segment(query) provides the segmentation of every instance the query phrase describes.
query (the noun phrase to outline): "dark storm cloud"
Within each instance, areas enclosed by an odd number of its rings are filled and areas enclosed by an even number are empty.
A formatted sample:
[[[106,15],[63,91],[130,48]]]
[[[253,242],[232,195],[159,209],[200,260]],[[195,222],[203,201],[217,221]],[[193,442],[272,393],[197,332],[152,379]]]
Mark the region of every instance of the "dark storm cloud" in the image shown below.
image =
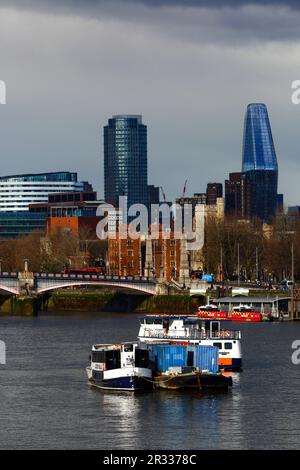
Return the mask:
[[[298,0],[216,0],[122,0],[123,3],[135,3],[153,7],[169,6],[190,7],[203,7],[207,8],[224,7],[228,6],[233,7],[238,7],[251,4],[254,5],[272,5],[276,6],[281,5],[286,5],[298,9],[300,6]],[[62,2],[59,0],[11,0],[7,1],[3,0],[0,5],[14,5],[19,7],[28,6],[35,7],[39,10],[43,5],[48,8],[79,8],[85,10],[109,3],[113,3],[114,0],[65,0]]]
[[[168,198],[177,197],[188,177],[188,194],[204,191],[207,181],[214,180],[223,181],[230,171],[240,170],[243,115],[248,102],[263,101],[268,105],[280,169],[280,190],[287,194],[286,200],[294,204],[299,204],[298,185],[298,129],[300,106],[291,105],[291,82],[299,78],[300,32],[300,13],[297,2],[266,1],[264,6],[259,1],[209,0],[204,1],[144,0],[0,0],[0,78],[7,82],[8,104],[1,107],[0,150],[3,174],[50,171],[65,169],[79,172],[79,178],[90,180],[102,196],[103,186],[103,153],[102,128],[110,115],[123,113],[142,114],[149,131],[149,182],[163,186]]]
[[[18,8],[31,8],[39,11],[43,10],[54,11],[63,11],[71,13],[94,13],[98,10],[109,5],[118,4],[133,4],[156,8],[163,7],[175,7],[186,8],[190,7],[207,8],[227,8],[225,7],[237,8],[249,5],[266,6],[272,7],[281,6],[289,7],[295,9],[299,9],[300,5],[298,0],[210,0],[118,0],[65,0],[62,2],[59,0],[0,0],[0,6],[14,6]]]
[[[224,42],[228,43],[261,40],[281,41],[298,40],[300,36],[299,20],[298,15],[300,7],[300,2],[293,0],[264,0],[207,0],[66,0],[62,2],[58,0],[0,0],[0,6],[22,10],[29,10],[53,15],[80,16],[103,21],[108,19],[112,20],[125,21],[136,26],[150,27],[155,29],[159,34],[193,42],[216,43]]]

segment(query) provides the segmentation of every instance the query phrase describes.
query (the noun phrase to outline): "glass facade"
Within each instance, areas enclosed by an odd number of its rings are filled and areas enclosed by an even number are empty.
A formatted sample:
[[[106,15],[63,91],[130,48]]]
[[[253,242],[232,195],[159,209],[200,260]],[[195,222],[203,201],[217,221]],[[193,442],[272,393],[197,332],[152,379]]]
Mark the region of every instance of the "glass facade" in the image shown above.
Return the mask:
[[[46,221],[47,215],[44,213],[32,213],[28,211],[24,212],[0,212],[0,239],[14,239],[19,237],[28,235],[33,232],[38,232],[44,235],[46,228]]]
[[[238,172],[229,174],[229,179],[225,181],[225,214],[229,216],[241,218],[250,218],[250,213],[251,189],[250,182],[245,173]]]
[[[119,196],[127,196],[129,206],[135,203],[140,203],[148,205],[148,196],[147,155],[147,126],[142,123],[142,117],[139,115],[117,115],[108,120],[108,125],[104,127],[104,166],[105,188],[105,201],[118,207]]]
[[[77,177],[77,173],[67,172],[54,172],[38,174],[29,174],[5,176],[0,177],[0,212],[9,212],[24,211],[28,210],[30,204],[48,202],[48,198],[49,194],[71,192],[92,191],[91,185],[86,182],[78,182]]]
[[[251,194],[250,201],[250,216],[261,219],[265,222],[269,222],[271,218],[275,216],[277,207],[277,172],[270,170],[253,170],[245,173],[246,177],[250,183],[250,188]]]
[[[43,182],[47,181],[54,182],[77,182],[77,172],[50,172],[48,173],[33,174],[13,175],[0,177],[0,181],[5,182]]]
[[[275,215],[277,207],[278,166],[267,109],[265,104],[259,103],[253,103],[248,105],[245,117],[244,128],[243,155],[242,170],[250,184],[251,197],[250,198],[250,216],[259,218],[267,223]]]
[[[79,206],[81,207],[74,206],[68,207],[60,206],[62,207],[57,206],[59,207],[51,207],[50,210],[50,217],[55,218],[60,218],[81,217],[96,217],[97,215],[97,210],[98,206],[91,207]]]
[[[259,104],[249,104],[246,113],[244,127],[243,158],[242,171],[245,172],[253,170],[271,170],[278,171],[277,160],[272,135],[267,109],[265,104],[257,103]]]

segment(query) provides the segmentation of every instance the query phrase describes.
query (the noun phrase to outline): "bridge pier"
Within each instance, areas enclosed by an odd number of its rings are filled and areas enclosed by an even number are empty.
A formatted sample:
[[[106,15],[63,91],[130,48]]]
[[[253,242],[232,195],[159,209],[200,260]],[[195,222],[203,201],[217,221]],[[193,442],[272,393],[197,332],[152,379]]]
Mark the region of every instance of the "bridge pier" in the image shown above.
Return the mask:
[[[16,296],[12,295],[10,298],[10,313],[13,314],[15,313],[15,302]]]
[[[25,295],[29,296],[31,295],[33,291],[35,286],[35,282],[34,273],[30,272],[29,271],[25,269],[24,273],[23,271],[18,274],[19,286],[19,291],[20,295]],[[27,264],[25,267],[26,268]]]
[[[12,295],[8,297],[5,297],[0,306],[0,315],[8,315],[33,316],[38,314],[39,308],[39,300],[37,296],[20,296]]]

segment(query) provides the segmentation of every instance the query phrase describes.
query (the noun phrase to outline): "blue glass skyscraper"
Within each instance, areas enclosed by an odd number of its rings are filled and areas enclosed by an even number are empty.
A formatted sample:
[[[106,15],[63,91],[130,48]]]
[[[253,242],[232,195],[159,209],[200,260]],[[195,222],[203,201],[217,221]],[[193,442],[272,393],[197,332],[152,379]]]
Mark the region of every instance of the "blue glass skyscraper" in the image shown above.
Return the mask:
[[[127,196],[128,200],[128,207],[135,203],[139,203],[148,205],[148,187],[147,164],[147,126],[142,123],[142,116],[138,115],[116,115],[108,120],[108,125],[104,127],[104,168],[105,190],[105,200],[118,208],[119,196]]]
[[[277,160],[272,135],[267,109],[266,105],[261,103],[254,103],[248,105],[245,118],[244,131],[243,154],[243,158],[242,171],[245,172],[252,170],[268,170],[277,171],[278,169]]]
[[[244,130],[242,171],[246,176],[250,183],[251,189],[251,193],[250,216],[257,217],[267,222],[275,215],[276,211],[278,176],[278,167],[276,154],[266,105],[261,103],[253,103],[248,105],[245,117]]]

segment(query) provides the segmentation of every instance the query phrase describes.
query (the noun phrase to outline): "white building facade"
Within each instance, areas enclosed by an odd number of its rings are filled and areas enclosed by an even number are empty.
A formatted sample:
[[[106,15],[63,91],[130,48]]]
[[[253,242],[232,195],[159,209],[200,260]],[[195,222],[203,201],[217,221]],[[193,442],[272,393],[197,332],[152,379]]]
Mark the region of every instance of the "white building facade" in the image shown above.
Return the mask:
[[[40,203],[47,203],[49,194],[57,193],[82,191],[91,190],[91,186],[86,182],[78,182],[77,177],[77,173],[62,171],[64,172],[55,172],[36,174],[15,175],[0,177],[0,212],[20,212],[29,210],[29,204]]]

